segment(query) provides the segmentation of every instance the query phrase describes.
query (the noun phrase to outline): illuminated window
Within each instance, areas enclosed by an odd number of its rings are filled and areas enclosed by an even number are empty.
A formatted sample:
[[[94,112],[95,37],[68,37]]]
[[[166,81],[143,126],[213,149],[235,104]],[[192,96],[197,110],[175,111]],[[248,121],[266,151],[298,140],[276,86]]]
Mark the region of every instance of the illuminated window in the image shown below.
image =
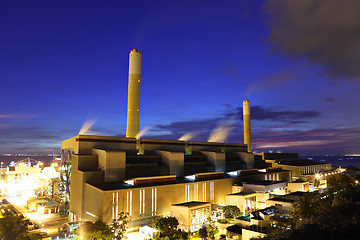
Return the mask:
[[[207,186],[205,185],[207,185],[205,181],[203,184],[203,201],[206,202],[206,192],[207,194],[206,190]]]
[[[198,183],[194,184],[194,200],[197,201],[198,201]]]
[[[116,193],[116,213],[115,218],[119,217],[118,216],[118,212],[119,202],[119,193]]]
[[[113,202],[112,211],[112,219],[115,219],[115,214],[114,210],[115,212],[114,208],[115,198],[115,193],[113,193],[113,199],[112,204]]]
[[[153,216],[157,214],[157,188],[152,188],[152,216]]]
[[[127,213],[128,211],[130,218],[132,215],[132,190],[128,191],[127,192]]]
[[[140,216],[145,214],[145,189],[140,189]]]

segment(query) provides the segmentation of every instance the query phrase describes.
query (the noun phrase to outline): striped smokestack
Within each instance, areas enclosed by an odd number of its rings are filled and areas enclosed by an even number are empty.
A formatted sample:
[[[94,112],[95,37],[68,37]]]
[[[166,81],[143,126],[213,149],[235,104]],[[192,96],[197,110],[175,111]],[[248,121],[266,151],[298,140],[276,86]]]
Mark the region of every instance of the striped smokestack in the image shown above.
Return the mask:
[[[140,94],[141,72],[141,54],[140,50],[132,49],[129,55],[129,71],[128,94],[128,99],[127,118],[127,122],[126,137],[130,137],[134,138],[138,134],[140,129],[139,124],[140,126]]]
[[[251,132],[250,115],[250,105],[249,100],[244,100],[243,103],[243,117],[244,135],[244,144],[247,144],[248,150],[248,152],[251,152]]]

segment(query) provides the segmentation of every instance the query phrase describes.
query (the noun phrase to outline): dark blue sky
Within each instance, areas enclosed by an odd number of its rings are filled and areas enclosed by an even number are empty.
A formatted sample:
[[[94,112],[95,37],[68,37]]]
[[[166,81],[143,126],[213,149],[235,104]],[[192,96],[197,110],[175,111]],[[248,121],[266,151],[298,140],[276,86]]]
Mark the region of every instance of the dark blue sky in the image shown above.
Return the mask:
[[[96,121],[91,130],[100,135],[125,136],[128,66],[128,54],[131,49],[136,48],[142,50],[141,123],[141,128],[152,127],[143,137],[176,139],[188,132],[198,133],[192,140],[206,141],[212,130],[221,122],[232,126],[227,142],[243,142],[242,131],[242,101],[248,98],[251,102],[253,145],[255,151],[269,151],[298,152],[302,154],[343,154],[360,152],[360,85],[360,2],[355,0],[340,4],[335,0],[303,1],[297,0],[241,1],[106,1],[29,1],[3,0],[0,4],[0,153],[50,153],[52,148],[60,148],[61,141],[76,135],[86,120]]]

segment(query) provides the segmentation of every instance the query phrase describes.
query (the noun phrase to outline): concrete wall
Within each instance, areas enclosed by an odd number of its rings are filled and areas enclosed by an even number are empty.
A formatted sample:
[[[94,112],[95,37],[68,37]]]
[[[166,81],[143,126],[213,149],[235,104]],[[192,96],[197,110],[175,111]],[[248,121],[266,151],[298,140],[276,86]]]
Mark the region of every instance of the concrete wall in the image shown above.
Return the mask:
[[[244,190],[249,190],[263,192],[267,192],[271,191],[275,189],[285,188],[287,185],[287,183],[285,182],[279,182],[277,183],[276,183],[269,185],[254,184],[248,183],[243,183],[243,186]]]
[[[179,152],[184,153],[185,151],[185,142],[183,141],[175,140],[171,140],[151,139],[140,139],[138,142],[139,153],[144,154],[150,154],[155,150],[160,150],[174,152]]]
[[[162,162],[169,167],[169,175],[184,176],[184,153],[182,152],[177,152],[161,151],[159,150],[155,152],[162,157]]]
[[[170,213],[171,216],[176,218],[177,219],[179,223],[179,227],[181,230],[189,232],[190,231],[191,223],[191,219],[190,212],[188,208],[189,207],[181,206],[171,206]]]
[[[103,202],[103,197],[104,193],[100,190],[94,187],[89,184],[85,184],[84,186],[84,190],[83,197],[84,195],[83,212],[83,218],[85,218],[91,221],[95,221],[101,217],[103,213],[103,207],[107,205],[100,204],[98,204]]]
[[[83,214],[79,216],[78,206],[73,205],[72,210],[76,215],[86,219],[93,220],[94,218],[89,216],[86,212],[96,215],[100,219],[107,223],[111,223],[113,215],[113,210],[116,214],[116,208],[118,213],[122,211],[131,213],[130,217],[132,221],[129,226],[136,226],[140,224],[151,224],[156,216],[165,216],[171,213],[171,205],[191,201],[204,201],[216,204],[221,203],[225,203],[225,196],[231,193],[231,189],[233,181],[232,177],[227,179],[222,179],[184,183],[162,185],[142,187],[135,187],[126,189],[103,191],[87,184],[86,185],[86,195],[82,196],[85,202],[86,209],[83,210]],[[72,201],[75,205],[81,198],[79,194],[73,194],[79,199]],[[144,195],[145,191],[145,201],[143,197],[142,200],[146,203],[141,202],[140,195]],[[140,204],[142,205],[141,210],[145,205],[145,212],[140,212]]]
[[[188,154],[192,154],[192,152],[201,151],[221,152],[224,152],[224,146],[222,143],[210,142],[203,142],[191,141],[186,143],[186,153]]]
[[[264,237],[268,235],[266,234],[250,230],[243,228],[242,231],[242,240],[250,240],[251,238],[260,237]]]
[[[105,172],[105,182],[113,182],[120,181],[125,179],[126,157],[126,152],[120,151],[112,151],[100,149],[92,149],[92,154],[96,156],[98,156],[98,168],[101,170]]]
[[[110,137],[99,136],[85,135],[78,135],[62,142],[62,149],[68,149],[72,150],[76,154],[81,154],[88,155],[92,154],[92,148],[107,149],[125,151],[129,154],[137,154],[136,145],[136,138]]]
[[[299,191],[303,191],[308,192],[309,190],[309,182],[290,182],[287,187],[288,193]]]
[[[215,167],[215,171],[218,172],[225,171],[225,153],[213,152],[205,151],[201,151],[201,153],[205,155],[207,158],[208,162],[209,162]]]
[[[252,153],[240,152],[236,152],[236,153],[240,158],[242,160],[247,164],[247,169],[253,169],[254,167],[254,154]]]
[[[255,197],[255,201],[257,202],[257,193],[250,193],[252,194],[240,195],[227,195],[226,198],[226,205],[234,205],[238,207],[240,207],[239,208],[243,214],[246,212],[245,205],[245,199]]]
[[[266,203],[266,207],[276,206],[279,210],[286,211],[292,211],[292,203],[290,202],[277,201],[273,199],[268,199]]]
[[[92,156],[85,156],[73,155],[71,162],[72,166],[71,171],[70,196],[70,211],[81,218],[85,218],[84,205],[85,198],[84,191],[84,187],[85,183],[89,183],[102,182],[104,181],[104,172],[100,171],[93,171],[87,172],[79,170],[78,169],[80,161],[83,165],[88,159],[93,160]]]

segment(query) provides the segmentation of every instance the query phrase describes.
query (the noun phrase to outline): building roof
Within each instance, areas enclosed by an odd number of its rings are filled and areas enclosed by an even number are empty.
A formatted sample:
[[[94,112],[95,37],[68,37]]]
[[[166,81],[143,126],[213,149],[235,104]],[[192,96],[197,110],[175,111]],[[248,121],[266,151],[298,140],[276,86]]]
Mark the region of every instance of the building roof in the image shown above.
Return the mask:
[[[145,185],[137,186],[132,185],[122,182],[124,181],[114,182],[92,183],[86,183],[103,191],[108,191],[124,189],[131,188],[146,187],[175,184],[183,183],[198,182],[213,180],[232,178],[238,178],[239,181],[243,177],[247,177],[251,175],[260,175],[265,174],[256,170],[250,174],[246,176],[232,176],[228,174],[224,174],[223,172],[209,172],[201,173],[197,174],[199,176],[213,176],[208,178],[207,177],[200,179],[191,180],[185,177],[176,177],[176,182],[171,182],[149,183]],[[265,186],[274,184],[283,183],[280,181],[244,181],[244,183],[257,185],[261,185]],[[234,186],[242,186],[243,183],[239,182],[232,185]],[[279,172],[290,171],[288,170],[281,170]],[[250,171],[248,170],[240,170],[243,171]],[[157,176],[151,177],[156,178]],[[131,180],[130,178],[126,180]],[[195,176],[196,174],[192,174]],[[222,176],[218,175],[221,174]]]
[[[284,202],[288,202],[292,203],[293,202],[299,197],[303,196],[305,192],[296,191],[298,192],[293,192],[289,194],[269,199],[268,200]]]
[[[46,202],[40,202],[36,204],[43,207],[52,207],[57,206],[57,203],[50,201]]]
[[[229,194],[227,195],[238,196],[243,196],[252,194],[256,193],[255,191],[247,190],[243,190],[243,191],[235,193]]]
[[[196,207],[210,204],[210,202],[206,202],[190,201],[192,202],[187,202],[176,204],[172,204],[172,206],[182,206],[191,208],[192,207]]]
[[[271,206],[260,210],[255,211],[251,213],[253,219],[259,220],[263,220],[263,219],[260,215],[260,213],[264,215],[270,215],[274,214],[275,208],[276,207]]]
[[[228,227],[227,226],[226,230],[232,233],[241,234],[242,234],[242,231],[243,227],[238,225],[232,225]]]
[[[256,180],[254,181],[244,181],[243,184],[259,185],[266,186],[272,185],[275,184],[281,183],[284,181],[278,181],[262,180]]]

